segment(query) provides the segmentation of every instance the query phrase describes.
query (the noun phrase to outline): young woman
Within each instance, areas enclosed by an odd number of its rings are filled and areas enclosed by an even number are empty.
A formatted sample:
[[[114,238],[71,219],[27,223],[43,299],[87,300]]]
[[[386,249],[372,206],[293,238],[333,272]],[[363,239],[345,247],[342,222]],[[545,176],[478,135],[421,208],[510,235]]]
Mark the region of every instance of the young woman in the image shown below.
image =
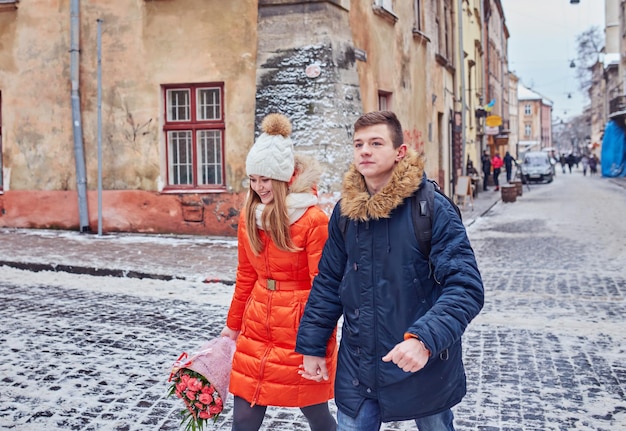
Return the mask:
[[[270,114],[263,121],[261,134],[246,157],[246,171],[250,181],[250,188],[238,227],[238,265],[235,289],[225,327],[221,335],[237,340],[229,389],[234,396],[233,431],[258,431],[264,419],[267,406],[299,407],[308,421],[312,431],[332,431],[336,429],[336,423],[328,408],[328,400],[333,397],[337,344],[334,332],[327,345],[325,354],[330,366],[328,378],[319,382],[302,378],[298,373],[303,357],[294,350],[298,328],[327,236],[328,217],[317,205],[316,185],[321,171],[314,160],[294,155],[290,137],[292,123],[282,114]]]

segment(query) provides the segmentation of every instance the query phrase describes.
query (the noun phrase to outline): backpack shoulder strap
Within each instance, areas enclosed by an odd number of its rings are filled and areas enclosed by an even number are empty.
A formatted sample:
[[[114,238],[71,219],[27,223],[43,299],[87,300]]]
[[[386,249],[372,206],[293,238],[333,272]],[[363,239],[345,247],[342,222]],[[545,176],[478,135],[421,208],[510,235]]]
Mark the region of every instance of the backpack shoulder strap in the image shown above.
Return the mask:
[[[434,210],[434,195],[437,193],[449,201],[460,218],[462,218],[461,211],[451,198],[445,194],[434,180],[427,179],[412,197],[413,224],[419,248],[426,257],[430,255],[432,236],[432,225]]]
[[[419,249],[427,258],[430,254],[432,233],[432,217],[434,205],[434,192],[435,188],[432,182],[428,179],[417,191],[411,198],[412,211],[413,215],[412,219],[415,233]]]
[[[338,224],[339,222],[339,227],[343,237],[344,241],[345,242],[348,223],[348,218],[342,214],[341,215],[341,210]],[[336,205],[340,207],[341,203],[341,199],[339,199]]]

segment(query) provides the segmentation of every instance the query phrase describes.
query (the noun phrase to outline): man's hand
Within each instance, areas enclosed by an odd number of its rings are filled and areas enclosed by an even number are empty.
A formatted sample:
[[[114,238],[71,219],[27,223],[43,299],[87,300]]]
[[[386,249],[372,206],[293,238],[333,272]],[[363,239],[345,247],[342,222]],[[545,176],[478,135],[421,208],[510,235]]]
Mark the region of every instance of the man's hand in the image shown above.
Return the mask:
[[[303,364],[299,367],[302,369],[297,372],[303,377],[307,379],[312,380],[319,382],[323,380],[329,380],[328,371],[326,365],[326,359],[323,357],[310,356],[304,355],[303,358]]]
[[[410,338],[398,344],[381,359],[385,362],[392,362],[394,363],[405,372],[415,372],[421,370],[426,364],[430,355],[430,353],[419,339],[415,338]]]

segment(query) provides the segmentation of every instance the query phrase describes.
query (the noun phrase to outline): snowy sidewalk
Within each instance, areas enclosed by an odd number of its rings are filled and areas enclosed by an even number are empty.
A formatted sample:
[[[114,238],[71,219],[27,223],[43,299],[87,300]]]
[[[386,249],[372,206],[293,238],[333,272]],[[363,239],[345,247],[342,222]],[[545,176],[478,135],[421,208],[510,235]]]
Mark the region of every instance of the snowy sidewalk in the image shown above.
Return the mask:
[[[60,271],[81,274],[135,278],[146,278],[166,280],[178,279],[198,281],[207,280],[234,283],[237,246],[235,238],[217,237],[152,235],[115,233],[100,236],[93,234],[83,234],[73,231],[10,229],[0,229],[0,265],[35,271]]]
[[[237,251],[236,237],[210,237],[183,235],[161,235],[114,233],[101,235],[71,231],[18,229],[2,228],[0,232],[0,265],[33,271],[57,271],[90,275],[169,280],[176,279],[196,281],[222,282],[226,284],[234,283],[236,271]],[[462,212],[464,224],[468,227],[500,200],[500,193],[491,190],[478,193],[472,208],[468,205]]]

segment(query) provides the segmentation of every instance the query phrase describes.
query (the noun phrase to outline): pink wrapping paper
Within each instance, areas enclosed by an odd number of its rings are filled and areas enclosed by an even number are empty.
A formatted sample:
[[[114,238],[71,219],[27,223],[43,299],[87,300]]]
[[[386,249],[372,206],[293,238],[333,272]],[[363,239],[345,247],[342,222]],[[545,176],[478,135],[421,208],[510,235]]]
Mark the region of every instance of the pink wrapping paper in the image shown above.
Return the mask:
[[[217,337],[202,345],[198,351],[191,354],[188,359],[179,360],[174,365],[173,373],[182,368],[187,368],[202,375],[215,387],[225,404],[228,394],[228,390],[233,356],[235,349],[235,341],[227,337]]]

